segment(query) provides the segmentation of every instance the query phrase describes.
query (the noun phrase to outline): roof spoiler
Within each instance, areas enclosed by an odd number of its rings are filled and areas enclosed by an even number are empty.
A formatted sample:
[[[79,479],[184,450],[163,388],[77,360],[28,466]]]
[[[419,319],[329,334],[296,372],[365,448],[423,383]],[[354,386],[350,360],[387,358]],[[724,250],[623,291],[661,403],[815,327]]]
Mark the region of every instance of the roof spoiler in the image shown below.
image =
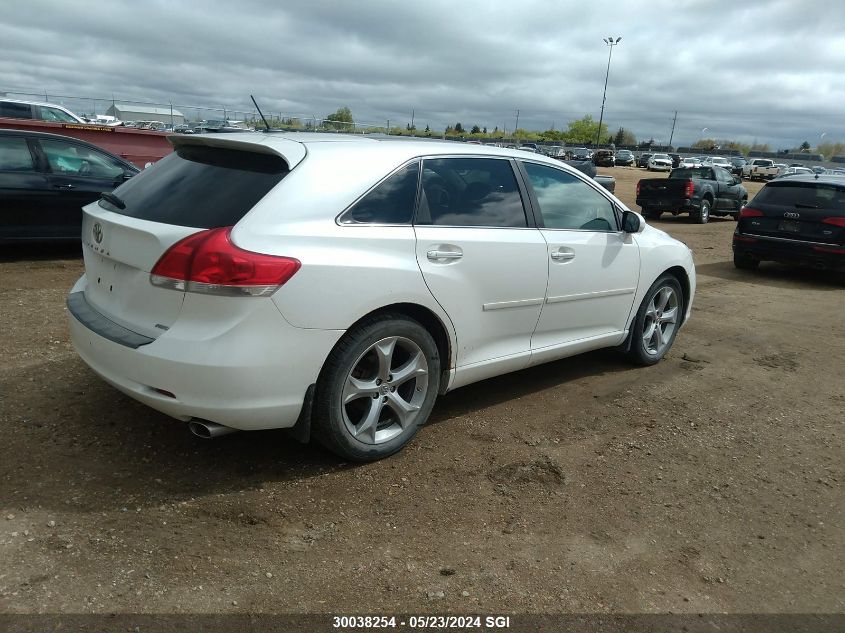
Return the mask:
[[[287,164],[290,171],[303,160],[307,153],[304,144],[288,139],[277,139],[272,146],[264,143],[265,137],[256,137],[256,143],[223,135],[171,135],[166,138],[177,150],[179,147],[192,146],[217,147],[227,149],[280,156]]]

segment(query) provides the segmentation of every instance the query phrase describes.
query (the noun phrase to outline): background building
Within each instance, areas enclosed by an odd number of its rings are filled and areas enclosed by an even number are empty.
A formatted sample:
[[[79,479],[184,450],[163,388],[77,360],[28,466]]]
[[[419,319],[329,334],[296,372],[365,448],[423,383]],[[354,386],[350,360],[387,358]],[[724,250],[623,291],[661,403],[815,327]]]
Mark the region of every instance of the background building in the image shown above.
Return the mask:
[[[141,120],[148,121],[152,120],[156,121],[160,121],[166,124],[180,124],[185,122],[185,117],[180,111],[166,107],[158,107],[133,104],[131,105],[113,104],[106,111],[107,115],[113,116],[122,121],[137,121]]]

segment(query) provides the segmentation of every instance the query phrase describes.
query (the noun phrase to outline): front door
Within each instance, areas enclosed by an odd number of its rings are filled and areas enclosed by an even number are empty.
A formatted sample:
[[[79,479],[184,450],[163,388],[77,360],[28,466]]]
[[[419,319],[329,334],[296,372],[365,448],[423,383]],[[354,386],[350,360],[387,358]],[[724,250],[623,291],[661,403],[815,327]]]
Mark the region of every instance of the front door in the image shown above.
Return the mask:
[[[492,158],[457,157],[423,160],[422,197],[416,216],[417,260],[429,290],[451,319],[457,335],[456,364],[459,372],[452,387],[491,375],[527,366],[530,355],[530,340],[540,314],[545,294],[548,270],[546,243],[538,230],[530,226],[511,160]]]
[[[589,184],[585,179],[555,167],[526,161],[522,164],[539,210],[538,222],[542,220],[541,232],[547,243],[549,278],[545,301],[532,341],[532,364],[561,355],[562,348],[572,345],[587,346],[592,339],[598,347],[606,345],[609,338],[622,335],[630,313],[639,279],[639,249],[632,236],[620,231],[614,205],[597,184]]]

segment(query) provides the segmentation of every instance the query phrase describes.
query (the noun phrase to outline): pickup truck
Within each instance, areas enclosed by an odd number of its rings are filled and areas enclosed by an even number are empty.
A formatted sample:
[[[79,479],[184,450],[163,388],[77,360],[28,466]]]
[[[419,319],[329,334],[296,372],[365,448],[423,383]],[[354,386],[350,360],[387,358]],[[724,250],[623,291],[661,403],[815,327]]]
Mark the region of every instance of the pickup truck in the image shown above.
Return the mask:
[[[673,214],[688,213],[697,222],[702,224],[707,223],[711,215],[724,216],[729,215],[738,221],[741,208],[746,204],[748,197],[747,190],[742,186],[741,181],[726,170],[718,167],[700,167],[686,168],[682,167],[671,171],[668,178],[653,178],[640,180],[636,189],[636,204],[640,206],[645,217],[651,219],[659,219],[663,212],[667,211]]]
[[[765,159],[755,158],[746,163],[742,168],[742,177],[753,180],[769,180],[777,176],[779,172],[779,168],[775,165],[773,160],[769,159]]]

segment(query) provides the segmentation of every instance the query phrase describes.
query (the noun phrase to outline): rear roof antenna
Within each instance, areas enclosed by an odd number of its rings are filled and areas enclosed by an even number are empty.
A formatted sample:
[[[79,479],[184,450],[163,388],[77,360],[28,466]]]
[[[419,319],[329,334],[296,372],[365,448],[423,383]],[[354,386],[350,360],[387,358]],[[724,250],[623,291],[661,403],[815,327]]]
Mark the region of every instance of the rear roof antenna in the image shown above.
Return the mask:
[[[269,124],[264,116],[257,103],[253,95],[250,95],[251,98],[266,127],[266,131],[271,131]]]

